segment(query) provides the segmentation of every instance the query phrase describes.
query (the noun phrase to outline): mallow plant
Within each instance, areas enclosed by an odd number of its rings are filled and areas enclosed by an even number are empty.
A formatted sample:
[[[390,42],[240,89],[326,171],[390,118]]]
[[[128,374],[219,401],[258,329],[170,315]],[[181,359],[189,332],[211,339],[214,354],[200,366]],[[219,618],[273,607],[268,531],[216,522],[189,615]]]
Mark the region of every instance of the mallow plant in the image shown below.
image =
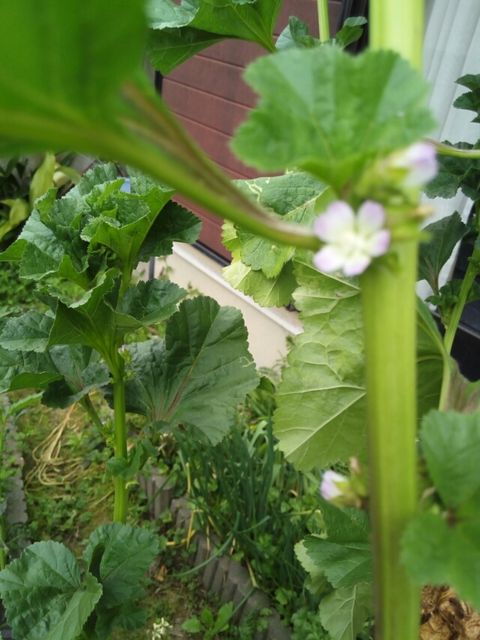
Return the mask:
[[[200,224],[197,218],[172,201],[173,190],[141,176],[119,177],[115,165],[94,165],[68,194],[57,200],[55,188],[38,200],[18,239],[0,255],[0,261],[18,261],[21,277],[34,281],[44,309],[32,309],[21,315],[3,316],[0,328],[0,384],[3,391],[33,388],[42,390],[42,401],[51,407],[65,407],[75,402],[81,403],[114,451],[108,465],[114,484],[113,524],[102,526],[90,536],[81,564],[63,545],[47,541],[34,544],[0,574],[0,590],[15,636],[31,640],[38,638],[108,638],[113,627],[133,628],[143,621],[135,602],[141,594],[139,582],[159,548],[154,534],[127,526],[128,481],[135,477],[152,448],[146,436],[188,424],[200,430],[214,443],[221,439],[233,421],[235,406],[256,383],[255,367],[248,352],[247,333],[239,311],[220,307],[213,299],[202,297],[184,300],[187,292],[168,280],[135,281],[132,274],[139,262],[171,253],[173,240],[191,242],[197,238]],[[104,391],[113,406],[112,423],[103,424],[89,395],[96,390]],[[135,331],[165,321],[165,338],[134,342]],[[127,453],[126,412],[144,415],[144,428],[133,437]]]
[[[356,455],[355,467],[368,468],[368,517],[365,511],[322,504],[329,541],[307,541],[299,550],[315,577],[326,576],[333,589],[321,614],[322,623],[335,639],[353,640],[373,610],[376,637],[383,640],[417,640],[420,621],[420,585],[450,582],[469,603],[480,604],[474,564],[478,562],[478,411],[472,388],[454,371],[448,348],[425,305],[415,299],[419,248],[428,211],[420,202],[421,185],[434,175],[435,159],[432,147],[422,141],[435,127],[426,103],[428,88],[419,71],[422,49],[423,4],[417,0],[371,0],[370,50],[354,58],[327,34],[326,2],[319,2],[320,39],[314,39],[299,22],[291,19],[280,43],[272,36],[281,3],[269,0],[178,3],[162,0],[120,2],[114,9],[104,0],[51,1],[43,9],[40,29],[34,0],[20,0],[0,12],[0,45],[10,62],[0,70],[0,150],[2,154],[66,147],[133,166],[229,221],[224,236],[234,258],[226,277],[265,304],[280,305],[295,299],[305,331],[295,339],[279,389],[275,431],[286,454],[299,468],[324,467]],[[248,67],[245,78],[259,96],[258,104],[236,134],[231,147],[242,160],[262,172],[286,174],[234,185],[197,147],[139,71],[145,48],[165,72],[208,44],[225,37],[255,40],[269,53]],[[133,386],[133,409],[155,405],[148,417],[162,429],[174,415],[184,422],[203,416],[199,401],[178,415],[175,401],[165,413],[165,384],[174,399],[184,388],[182,382],[166,384],[167,375],[149,375],[149,368],[140,364],[147,350],[160,362],[182,361],[185,351],[169,351],[169,337],[192,316],[186,312],[167,335],[165,354],[141,345],[128,358],[121,344],[125,325],[139,319],[128,303],[130,291],[123,258],[105,268],[74,302],[60,292],[52,317],[46,313],[27,352],[56,348],[80,333],[87,336],[85,314],[106,313],[108,328],[86,344],[104,357],[114,389],[114,405],[123,403],[118,381],[129,361],[152,385]],[[75,233],[72,242],[88,242],[90,260],[104,260],[104,246],[111,249],[118,226],[107,212]],[[53,266],[54,273],[84,275],[78,255]],[[116,518],[123,518],[124,492],[122,474],[116,476]],[[435,486],[435,504],[420,498],[424,481]],[[224,358],[241,374],[245,360],[231,352]],[[7,56],[19,37],[25,45],[20,57]],[[15,580],[3,579],[2,595],[7,601]],[[434,145],[441,154],[458,155],[458,149]],[[14,335],[14,323],[5,325],[1,335]],[[42,243],[42,233],[34,231],[32,245]],[[472,159],[479,153],[474,149],[461,151]],[[125,452],[117,448],[116,460],[125,460]],[[14,602],[30,597],[26,588]],[[442,247],[432,247],[431,255],[443,253]],[[68,614],[78,611],[69,599]],[[110,199],[108,187],[98,197]],[[125,429],[115,418],[117,434]]]

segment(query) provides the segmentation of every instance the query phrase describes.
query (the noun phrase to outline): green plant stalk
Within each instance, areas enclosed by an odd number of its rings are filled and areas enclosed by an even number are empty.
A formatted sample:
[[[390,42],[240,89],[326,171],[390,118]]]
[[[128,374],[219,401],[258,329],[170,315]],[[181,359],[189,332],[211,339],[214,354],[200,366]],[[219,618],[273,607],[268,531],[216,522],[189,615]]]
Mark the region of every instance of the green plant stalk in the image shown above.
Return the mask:
[[[415,512],[418,502],[416,446],[416,371],[415,366],[416,335],[415,326],[416,300],[415,293],[417,242],[413,240],[392,245],[392,251],[399,260],[393,267],[382,260],[370,267],[362,277],[362,301],[365,330],[366,371],[368,418],[368,442],[370,493],[370,510],[373,536],[374,560],[375,637],[379,640],[417,640],[419,623],[419,590],[410,582],[400,561],[400,543],[406,525]]]
[[[124,365],[122,357],[118,353],[116,368],[112,371],[113,377],[113,394],[114,416],[114,454],[116,459],[120,460],[127,461],[127,442],[126,419],[125,390]],[[114,507],[113,522],[126,523],[128,503],[128,497],[126,481],[123,475],[115,475],[113,480],[114,488]]]
[[[5,567],[7,562],[6,541],[6,529],[5,522],[3,516],[0,516],[0,570],[3,570]]]
[[[447,325],[444,337],[444,345],[448,354],[450,354],[463,311],[472,287],[478,274],[478,257],[474,254],[479,253],[475,248],[474,253],[470,259],[468,265],[464,278],[461,285],[457,302],[454,307]]]
[[[412,229],[412,239],[392,243],[391,251],[395,264],[380,261],[367,270],[362,279],[362,301],[365,326],[365,334],[370,492],[374,558],[374,599],[376,640],[418,640],[420,616],[420,591],[409,579],[401,562],[401,541],[406,525],[416,512],[418,501],[416,441],[416,299],[415,288],[417,272],[418,238]],[[383,48],[397,50],[416,68],[421,69],[423,53],[423,19],[424,3],[418,0],[372,0],[370,4],[370,42],[373,49]]]
[[[327,42],[330,38],[329,15],[328,4],[328,0],[317,0],[317,8],[319,31],[319,38],[321,42]]]
[[[471,160],[480,158],[480,149],[459,149],[443,143],[431,140],[428,141],[431,142],[435,145],[437,152],[440,155],[467,159],[471,159]]]

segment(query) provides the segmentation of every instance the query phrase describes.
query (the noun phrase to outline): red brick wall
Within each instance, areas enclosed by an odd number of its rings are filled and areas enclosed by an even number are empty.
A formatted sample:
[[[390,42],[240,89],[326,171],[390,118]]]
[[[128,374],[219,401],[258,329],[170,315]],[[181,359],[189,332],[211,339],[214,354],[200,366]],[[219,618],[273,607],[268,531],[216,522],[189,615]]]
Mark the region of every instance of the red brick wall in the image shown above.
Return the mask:
[[[242,80],[242,72],[246,65],[264,52],[260,46],[237,40],[227,40],[211,47],[198,54],[178,68],[163,81],[162,93],[164,98],[183,123],[185,127],[212,159],[234,178],[255,177],[255,172],[236,159],[228,148],[228,143],[234,130],[245,119],[247,112],[255,103],[255,95]],[[318,34],[315,0],[285,0],[278,24],[277,33],[287,24],[289,15],[295,15],[309,24],[313,35]],[[229,256],[220,241],[220,231],[221,221],[215,216],[192,207],[201,214],[204,221],[201,241],[221,255]],[[341,9],[341,0],[330,0],[331,29],[336,29]]]

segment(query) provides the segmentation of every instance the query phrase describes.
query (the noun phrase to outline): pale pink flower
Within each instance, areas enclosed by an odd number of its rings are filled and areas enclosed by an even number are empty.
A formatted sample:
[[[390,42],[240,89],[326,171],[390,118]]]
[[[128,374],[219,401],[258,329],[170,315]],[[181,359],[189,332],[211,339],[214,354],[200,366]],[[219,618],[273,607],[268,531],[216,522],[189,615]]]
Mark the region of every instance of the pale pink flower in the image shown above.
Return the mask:
[[[406,170],[406,175],[404,179],[404,184],[409,187],[416,187],[424,185],[434,178],[438,170],[438,165],[435,146],[428,142],[419,142],[399,152],[394,154],[388,159],[388,163],[391,167]]]
[[[384,228],[385,220],[385,210],[379,203],[371,201],[365,201],[361,206],[356,214],[347,202],[341,201],[336,201],[328,206],[326,211],[315,220],[314,227],[314,233],[327,244],[314,256],[314,264],[321,271],[328,273],[340,271],[347,276],[357,275],[365,271],[372,259],[386,253],[390,243],[390,232]]]
[[[347,486],[348,482],[347,477],[332,470],[328,470],[323,473],[323,475],[320,487],[320,495],[327,501],[331,501],[343,495],[342,486]]]

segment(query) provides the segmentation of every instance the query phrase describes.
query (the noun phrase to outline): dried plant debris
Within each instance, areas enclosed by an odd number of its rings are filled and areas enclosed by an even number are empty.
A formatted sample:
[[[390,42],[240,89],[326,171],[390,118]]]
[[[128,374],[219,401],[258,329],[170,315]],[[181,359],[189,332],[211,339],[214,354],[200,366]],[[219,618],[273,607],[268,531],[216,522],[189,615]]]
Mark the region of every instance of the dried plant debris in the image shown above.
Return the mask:
[[[480,614],[472,609],[468,604],[460,600],[452,589],[446,586],[436,587],[427,586],[422,591],[422,602],[420,640],[480,640]]]

